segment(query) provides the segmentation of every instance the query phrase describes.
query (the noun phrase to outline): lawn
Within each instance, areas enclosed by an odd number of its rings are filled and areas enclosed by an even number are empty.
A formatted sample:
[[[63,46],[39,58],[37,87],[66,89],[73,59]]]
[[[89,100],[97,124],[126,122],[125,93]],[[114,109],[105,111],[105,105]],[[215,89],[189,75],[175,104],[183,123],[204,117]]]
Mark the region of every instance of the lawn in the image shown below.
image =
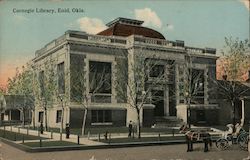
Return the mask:
[[[25,140],[36,140],[40,139],[40,138],[41,137],[36,136],[24,134],[18,133],[17,132],[5,131],[1,129],[0,130],[0,137],[6,138],[6,139],[14,141],[17,140],[15,141],[20,141],[24,139]],[[44,138],[42,136],[41,139],[47,139],[48,138]]]
[[[179,140],[185,140],[185,137],[183,136],[177,136],[163,137],[159,137],[161,138],[154,136],[156,137],[141,137],[140,139],[136,138],[127,138],[129,137],[123,138],[116,138],[109,140],[109,139],[107,140],[101,139],[100,142],[115,144],[116,143],[123,143],[138,142],[145,142],[160,141],[164,141]],[[97,141],[99,140],[94,140]]]
[[[128,128],[126,127],[92,127],[90,128],[86,128],[85,130],[85,134],[88,134],[88,131],[91,134],[103,134],[107,131],[109,133],[128,133]],[[165,128],[141,128],[141,132],[144,133],[154,133],[159,134],[157,133],[166,134],[170,134],[175,133],[173,134],[179,133],[179,130],[175,129]],[[79,128],[71,128],[70,132],[73,134],[77,134],[75,135],[81,134],[81,129]],[[59,132],[59,129],[55,128],[52,130],[55,132]]]
[[[59,146],[70,146],[77,145],[77,143],[70,142],[64,141],[42,141],[42,147],[46,147]],[[40,142],[26,142],[28,143],[24,143],[22,144],[30,147],[40,147]]]
[[[128,128],[126,127],[90,127],[85,129],[85,133],[87,136],[88,132],[92,135],[94,134],[96,135],[100,133],[100,134],[104,134],[107,130],[108,133],[118,133],[116,134],[123,133],[128,133]],[[142,129],[141,127],[141,132],[144,133],[152,133],[159,134],[157,133],[166,134],[175,134],[179,133],[179,131],[178,129],[164,128],[149,128],[143,127]],[[71,128],[70,131],[71,134],[80,135],[81,135],[81,128]],[[60,131],[60,129],[58,128],[48,128],[48,131],[51,131],[59,133]],[[64,128],[63,133],[65,133],[65,129]],[[37,129],[36,127],[35,129]]]

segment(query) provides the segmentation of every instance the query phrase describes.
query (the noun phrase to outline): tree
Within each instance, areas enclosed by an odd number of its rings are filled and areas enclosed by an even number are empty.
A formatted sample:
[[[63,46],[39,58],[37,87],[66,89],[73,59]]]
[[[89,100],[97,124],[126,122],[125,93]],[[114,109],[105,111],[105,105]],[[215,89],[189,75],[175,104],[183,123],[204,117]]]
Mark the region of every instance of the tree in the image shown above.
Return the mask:
[[[2,124],[2,112],[3,114],[5,110],[4,106],[4,102],[3,98],[5,97],[3,97],[6,93],[6,89],[5,91],[4,87],[0,87],[0,127]]]
[[[243,75],[250,70],[250,55],[249,42],[247,39],[243,41],[238,39],[239,38],[234,39],[231,37],[229,38],[225,38],[225,44],[224,49],[220,52],[222,52],[222,56],[218,59],[217,76],[217,78],[221,80],[224,79],[232,81],[243,81]]]
[[[204,102],[204,72],[203,70],[195,69],[193,64],[194,58],[194,57],[189,54],[188,53],[183,64],[182,65],[181,69],[183,73],[183,77],[181,80],[179,88],[180,88],[180,94],[184,99],[184,104],[188,105],[187,106],[187,122],[189,126],[190,129],[191,125],[191,119],[190,121],[191,113],[191,104],[203,104]],[[199,97],[203,97],[201,101]]]
[[[149,103],[155,103],[152,101],[157,101],[160,99],[152,89],[156,86],[165,86],[168,79],[169,73],[165,67],[166,65],[171,68],[173,65],[174,61],[168,60],[164,60],[154,54],[147,55],[145,52],[143,46],[133,53],[128,53],[124,52],[123,55],[119,55],[117,59],[118,59],[117,64],[117,76],[115,80],[115,87],[120,98],[120,101],[127,103],[130,108],[136,113],[137,121],[136,120],[137,130],[137,134],[138,138],[141,138],[141,113],[143,109],[144,104]]]
[[[101,62],[89,61],[88,71],[85,71],[83,68],[84,59],[79,55],[75,55],[75,57],[72,56],[71,61],[71,67],[70,71],[71,81],[71,97],[72,101],[79,103],[84,111],[83,116],[82,127],[81,134],[84,135],[85,133],[86,120],[89,108],[90,105],[92,101],[95,101],[96,95],[100,102],[101,97],[98,97],[98,95],[107,93],[107,94],[111,93],[111,64],[109,63]],[[85,89],[87,88],[86,84],[88,80],[89,88],[89,90]]]
[[[219,60],[219,68],[218,72],[221,77],[216,77],[223,80],[219,81],[214,81],[218,89],[219,96],[221,96],[230,102],[232,109],[233,113],[232,122],[235,126],[236,120],[236,116],[239,116],[240,112],[239,103],[241,98],[248,93],[250,88],[245,85],[243,81],[242,77],[250,68],[250,60],[249,43],[248,39],[243,41],[238,39],[239,38],[234,39],[231,37],[229,38],[225,38],[225,46],[223,50],[222,51],[223,55]]]
[[[16,107],[20,110],[22,117],[23,122],[22,123],[23,127],[25,125],[26,113],[26,112],[30,110],[34,110],[33,100],[34,102],[33,95],[33,89],[31,84],[33,83],[33,72],[30,65],[28,63],[25,68],[25,66],[23,66],[21,71],[19,71],[18,67],[16,70],[16,74],[13,78],[9,78],[8,81],[8,88],[7,86],[8,93],[14,96],[20,96],[20,102]]]
[[[45,124],[45,130],[48,130],[48,125],[47,118],[48,120],[47,113],[48,107],[52,107],[55,99],[55,95],[58,95],[56,89],[57,85],[56,68],[55,61],[51,56],[47,59],[45,60],[43,68],[36,68],[39,72],[40,73],[35,73],[35,77],[34,81],[36,81],[35,83],[39,84],[39,93],[36,95],[39,101],[40,105],[41,106],[42,106],[44,110]]]
[[[0,96],[4,95],[5,93],[6,95],[6,88],[4,86],[0,86]]]

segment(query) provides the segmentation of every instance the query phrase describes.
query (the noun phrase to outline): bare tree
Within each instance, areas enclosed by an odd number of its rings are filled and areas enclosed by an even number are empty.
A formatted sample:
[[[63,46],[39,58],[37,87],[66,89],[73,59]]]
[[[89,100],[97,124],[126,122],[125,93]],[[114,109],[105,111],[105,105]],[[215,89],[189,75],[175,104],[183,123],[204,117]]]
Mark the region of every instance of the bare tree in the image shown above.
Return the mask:
[[[173,66],[174,61],[169,60],[164,60],[154,54],[148,55],[144,52],[143,48],[141,48],[135,53],[129,54],[125,53],[119,57],[119,62],[117,62],[117,77],[115,82],[115,86],[117,90],[117,95],[126,103],[136,112],[137,120],[137,134],[138,138],[141,138],[141,111],[143,110],[143,106],[147,103],[153,103],[153,101],[161,100],[157,96],[155,92],[152,91],[155,86],[165,86],[168,79],[169,73],[166,69],[165,65]],[[163,64],[159,63],[162,60]]]
[[[199,97],[203,97],[202,100],[204,97],[204,71],[202,70],[196,69],[193,63],[194,59],[194,58],[192,55],[188,54],[187,55],[183,64],[182,65],[181,69],[183,74],[182,75],[183,77],[180,83],[180,87],[179,85],[180,90],[180,94],[184,99],[184,104],[187,104],[187,122],[189,126],[190,129],[191,125],[191,119],[190,121],[191,113],[191,104],[202,104],[205,102],[204,101],[199,99]]]
[[[72,67],[70,72],[71,78],[71,93],[74,93],[71,95],[71,99],[75,102],[79,103],[84,111],[83,116],[82,126],[81,133],[83,135],[85,134],[86,122],[89,107],[93,100],[100,94],[106,93],[110,93],[110,97],[111,95],[111,65],[109,66],[102,65],[98,63],[94,64],[96,63],[91,64],[91,62],[89,62],[88,71],[84,71],[82,63],[80,58],[76,58],[74,62],[73,61],[71,65]],[[86,84],[88,80],[89,88],[89,90],[86,89]],[[103,97],[98,97],[99,101]]]

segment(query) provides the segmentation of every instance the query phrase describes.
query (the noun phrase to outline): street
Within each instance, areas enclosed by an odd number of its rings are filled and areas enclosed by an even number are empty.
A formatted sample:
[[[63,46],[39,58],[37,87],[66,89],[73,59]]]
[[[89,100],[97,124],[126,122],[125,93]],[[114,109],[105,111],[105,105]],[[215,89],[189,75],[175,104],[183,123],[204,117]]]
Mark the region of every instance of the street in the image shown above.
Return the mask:
[[[214,145],[210,152],[204,153],[203,150],[203,144],[194,144],[194,152],[186,152],[186,145],[168,145],[158,146],[136,147],[125,148],[109,149],[87,150],[69,151],[53,152],[31,153],[27,153],[18,149],[12,147],[4,143],[1,143],[0,152],[2,159],[0,157],[0,160],[241,160],[249,155],[247,151],[241,151],[238,146],[234,146],[226,151],[218,151]]]

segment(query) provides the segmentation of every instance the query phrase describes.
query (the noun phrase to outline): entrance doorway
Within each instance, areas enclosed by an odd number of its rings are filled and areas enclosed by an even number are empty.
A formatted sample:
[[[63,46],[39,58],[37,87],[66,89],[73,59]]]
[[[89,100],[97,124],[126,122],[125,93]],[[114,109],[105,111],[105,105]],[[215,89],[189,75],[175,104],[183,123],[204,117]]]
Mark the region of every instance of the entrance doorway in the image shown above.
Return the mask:
[[[155,104],[154,115],[157,116],[162,116],[166,115],[163,113],[165,113],[164,106],[164,91],[160,90],[156,90],[152,91],[152,97],[153,95],[152,99],[154,106]]]

